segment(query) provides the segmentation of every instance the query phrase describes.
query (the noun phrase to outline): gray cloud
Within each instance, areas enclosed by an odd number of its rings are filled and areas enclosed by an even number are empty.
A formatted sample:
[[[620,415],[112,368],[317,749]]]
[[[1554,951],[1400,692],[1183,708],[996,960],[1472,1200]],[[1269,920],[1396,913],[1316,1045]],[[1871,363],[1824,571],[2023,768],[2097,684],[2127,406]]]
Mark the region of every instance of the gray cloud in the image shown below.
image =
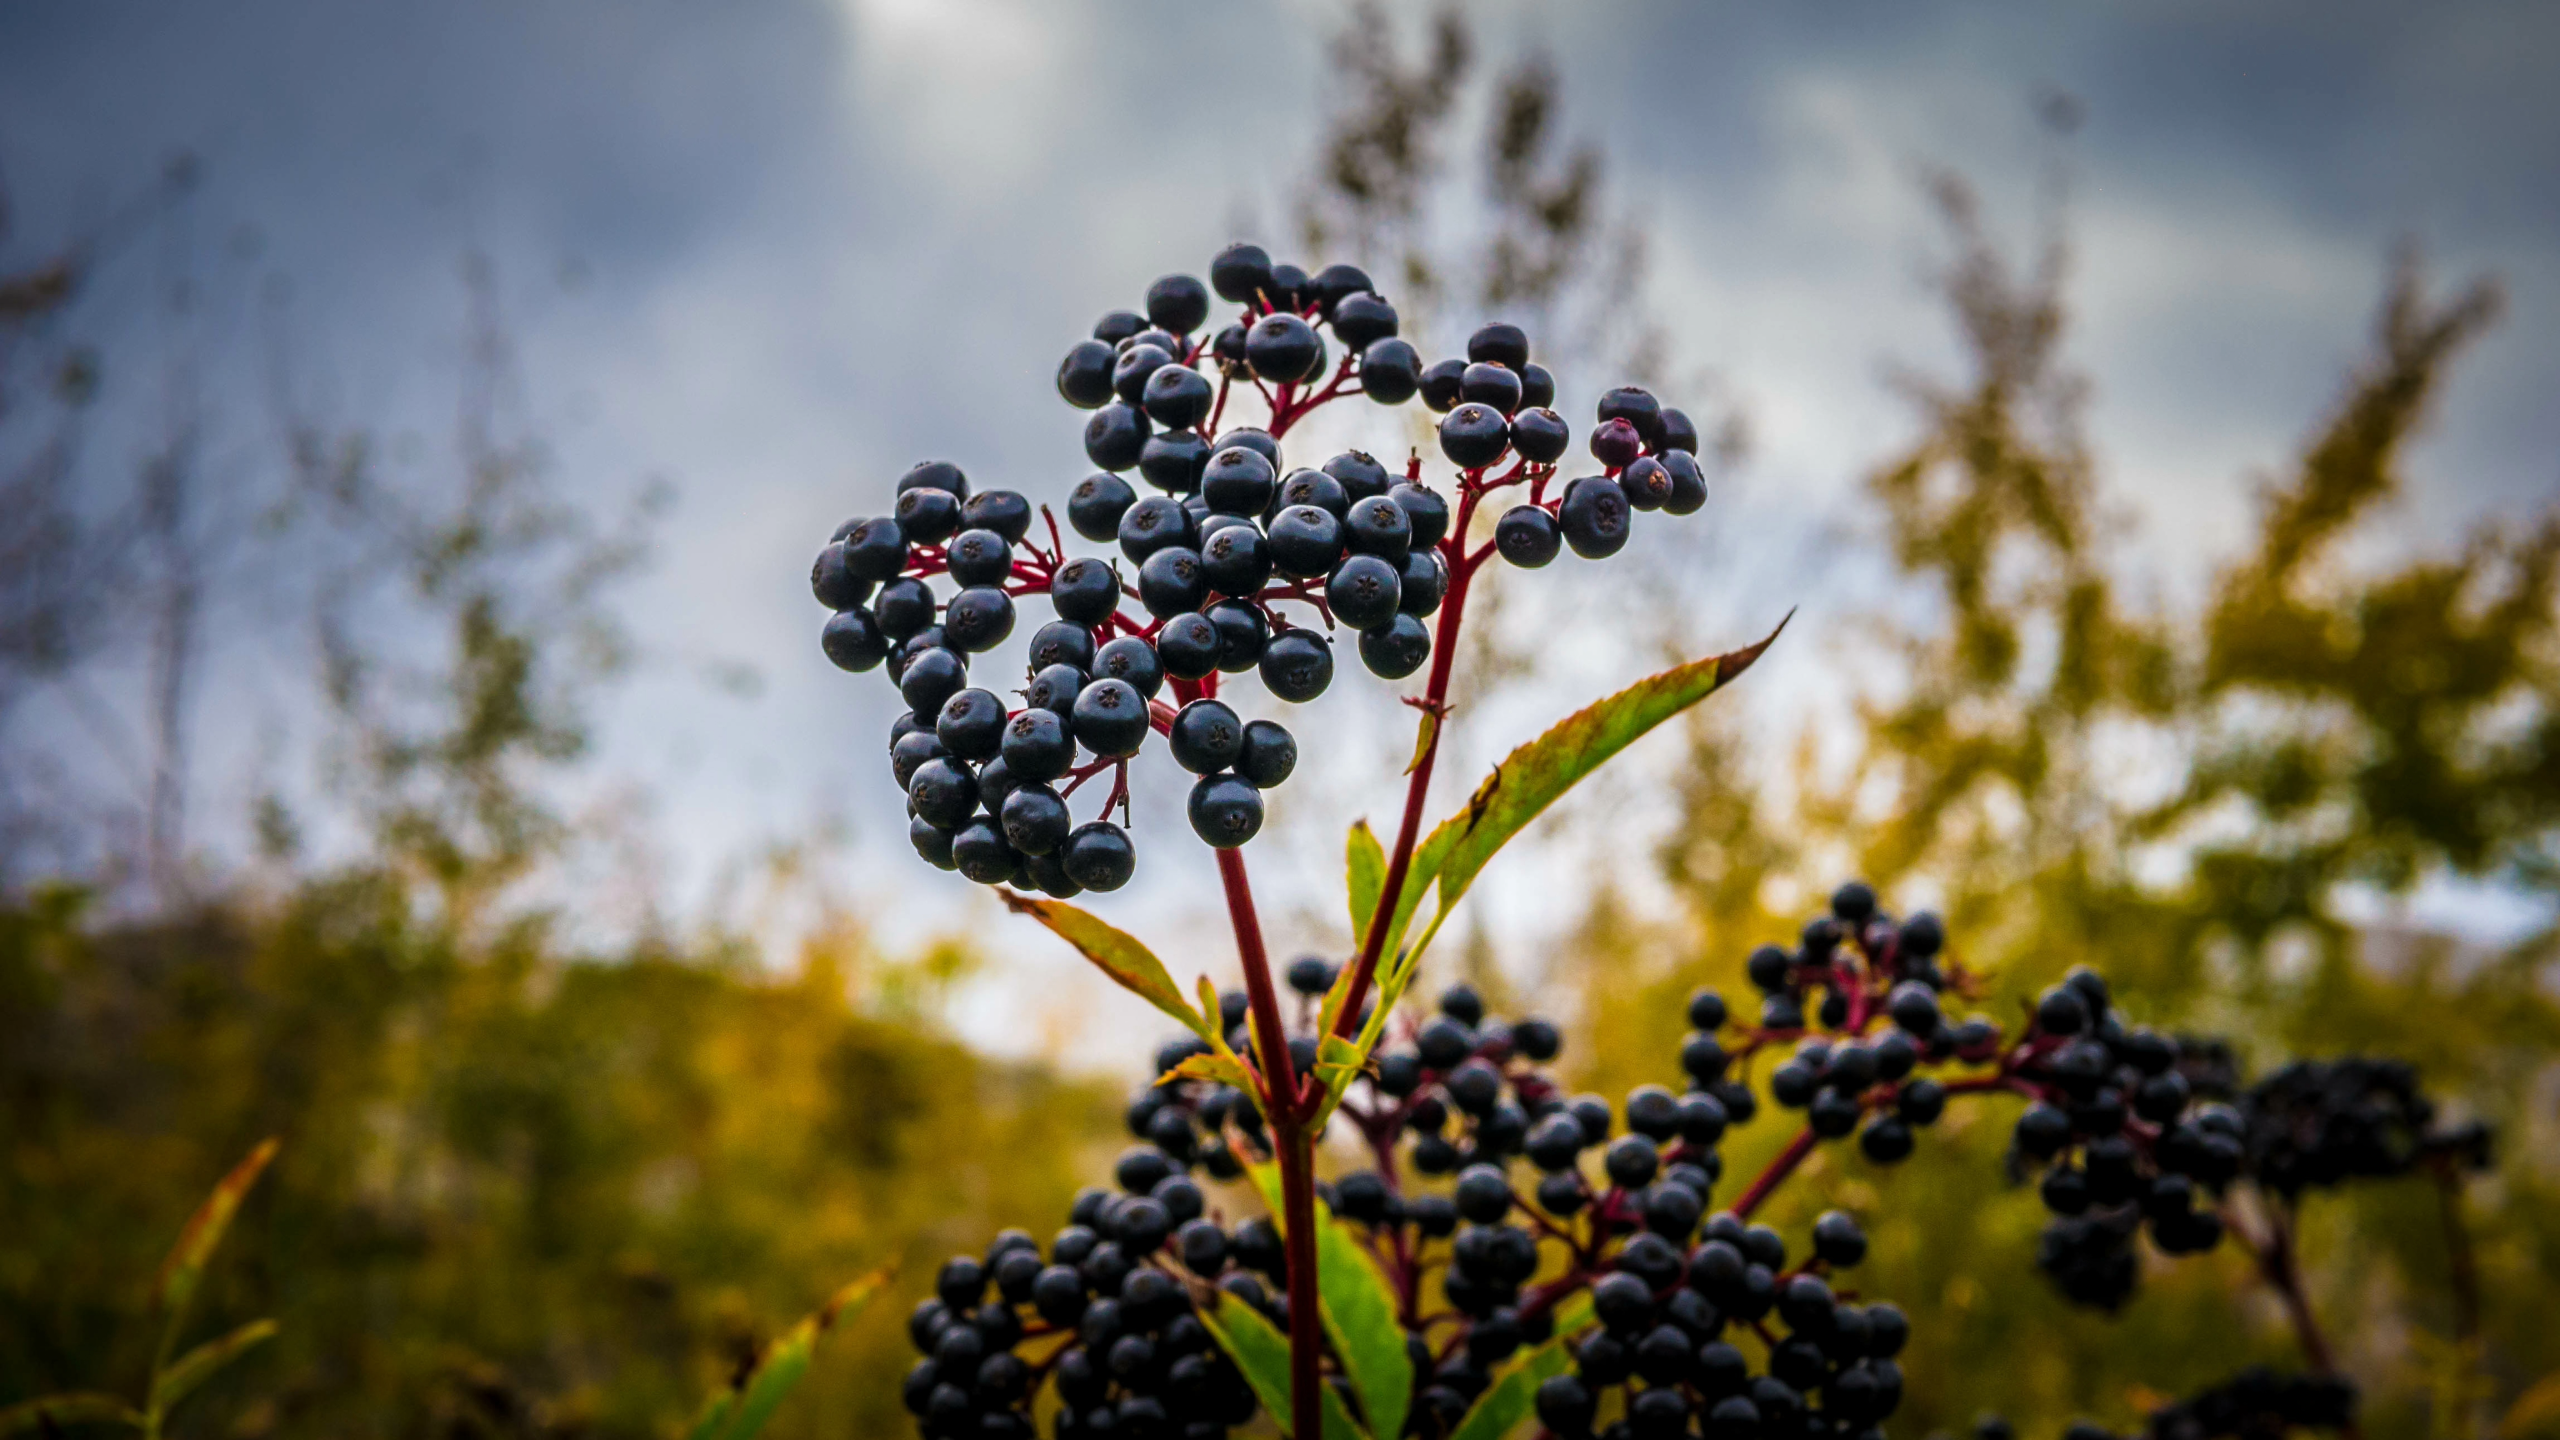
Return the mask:
[[[602,771],[648,782],[670,864],[690,895],[720,861],[829,814],[850,817],[859,854],[895,855],[895,801],[877,754],[890,714],[880,686],[850,685],[815,660],[805,552],[921,454],[950,454],[984,479],[1052,497],[1082,470],[1075,420],[1048,388],[1063,345],[1163,269],[1199,267],[1240,212],[1273,216],[1317,124],[1328,5],[1191,6],[1135,0],[882,0],[710,7],[574,0],[395,7],[263,0],[190,6],[107,3],[0,10],[0,162],[18,209],[17,256],[94,226],[181,145],[206,156],[205,245],[250,225],[266,238],[255,268],[292,277],[294,347],[345,418],[440,434],[459,329],[454,257],[477,246],[501,265],[535,412],[558,419],[564,476],[601,499],[665,470],[684,494],[629,615],[660,658],[612,708]],[[1659,307],[1691,365],[1714,365],[1751,407],[1762,448],[1719,516],[1739,638],[1909,417],[1877,381],[1885,360],[1943,366],[1953,354],[1938,308],[1916,282],[1936,244],[1913,167],[1947,161],[1981,177],[2005,232],[2024,238],[2037,151],[2026,102],[2043,85],[2080,96],[2089,120],[2072,147],[2080,362],[2096,383],[2091,426],[2118,491],[2156,519],[2148,550],[2188,577],[2247,516],[2249,469],[2279,462],[2326,404],[2357,347],[2390,245],[2416,239],[2449,275],[2495,269],[2511,283],[2511,319],[2466,366],[2419,461],[2421,532],[2439,536],[2553,489],[2560,420],[2547,398],[2560,331],[2560,120],[2540,74],[2560,24],[2546,7],[2158,6],[2102,11],[1863,5],[1785,8],[1664,3],[1489,8],[1495,54],[1543,43],[1565,73],[1569,125],[1608,144],[1621,194],[1655,225]],[[254,750],[273,699],[237,682],[207,709],[207,772]],[[895,922],[912,934],[969,916],[965,886],[901,868]],[[75,319],[117,350],[147,346],[151,308],[102,295]],[[707,692],[687,661],[744,659],[769,681],[753,701]],[[1485,754],[1570,700],[1559,682],[1507,711]],[[1574,686],[1630,676],[1648,658],[1629,647],[1575,666]],[[1189,902],[1160,885],[1124,903],[1179,922]],[[244,379],[235,441],[252,448],[263,422]],[[1393,751],[1376,712],[1344,698],[1338,713]],[[971,1013],[990,1034],[1021,1006],[989,994]],[[1274,864],[1321,882],[1324,844]],[[1738,524],[1779,538],[1732,546]]]

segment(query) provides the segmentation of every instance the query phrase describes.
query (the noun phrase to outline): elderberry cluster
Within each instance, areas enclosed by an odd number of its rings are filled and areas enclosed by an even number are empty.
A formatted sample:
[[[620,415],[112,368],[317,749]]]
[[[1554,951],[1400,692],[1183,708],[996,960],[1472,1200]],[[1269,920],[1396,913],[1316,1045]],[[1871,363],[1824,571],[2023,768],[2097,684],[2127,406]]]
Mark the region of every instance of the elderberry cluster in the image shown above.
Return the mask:
[[[2222,1383],[2153,1410],[2141,1430],[2125,1436],[2084,1419],[2066,1426],[2062,1440],[2255,1440],[2277,1440],[2303,1430],[2342,1431],[2352,1426],[2358,1397],[2353,1383],[2333,1375],[2285,1375],[2263,1366],[2251,1366]],[[2003,1417],[1985,1413],[1972,1425],[1973,1440],[2015,1440],[2015,1429]]]
[[[1878,1164],[1895,1164],[1913,1152],[1915,1130],[1936,1123],[1948,1097],[1943,1081],[1913,1072],[1922,1065],[1986,1061],[1997,1054],[2002,1031],[1980,1014],[1950,1021],[1941,1001],[1951,981],[1939,962],[1947,938],[1938,916],[1925,910],[1900,921],[1880,908],[1873,888],[1853,880],[1836,889],[1826,912],[1805,923],[1795,949],[1764,944],[1749,955],[1745,973],[1764,996],[1755,1044],[1800,1036],[1792,1054],[1769,1075],[1769,1096],[1781,1107],[1805,1111],[1808,1128],[1820,1139],[1840,1139],[1857,1132],[1861,1152]],[[1722,1063],[1705,1036],[1691,1070]]]
[[[1634,1238],[1591,1292],[1601,1329],[1575,1346],[1573,1371],[1544,1381],[1536,1395],[1536,1410],[1549,1431],[1568,1440],[1590,1435],[1604,1393],[1623,1388],[1622,1418],[1602,1432],[1614,1440],[1663,1440],[1699,1434],[1709,1440],[1867,1436],[1898,1407],[1904,1382],[1896,1357],[1910,1336],[1908,1319],[1890,1303],[1859,1304],[1839,1299],[1825,1277],[1859,1264],[1868,1249],[1864,1232],[1848,1214],[1830,1210],[1815,1221],[1810,1254],[1792,1268],[1779,1232],[1723,1213],[1708,1221],[1702,1242],[1685,1257],[1655,1230]],[[1766,1337],[1762,1365],[1724,1336],[1728,1328]],[[1786,1338],[1769,1337],[1764,1321],[1774,1313]]]
[[[2329,1061],[2297,1061],[2262,1079],[2244,1095],[2246,1167],[2257,1184],[2290,1197],[2308,1188],[2331,1188],[2352,1180],[2387,1178],[2404,1174],[2434,1155],[2477,1170],[2490,1165],[2489,1131],[2478,1121],[2439,1130],[2434,1103],[2419,1090],[2416,1070],[2405,1062],[2351,1056]]]
[[[1045,1257],[1027,1232],[1006,1230],[981,1258],[955,1256],[938,1273],[935,1297],[920,1303],[909,1318],[909,1336],[922,1357],[906,1379],[902,1396],[924,1435],[942,1440],[1030,1440],[1034,1396],[1046,1383],[1062,1401],[1051,1434],[1061,1440],[1111,1436],[1150,1440],[1212,1440],[1254,1416],[1258,1404],[1246,1380],[1214,1343],[1196,1311],[1212,1294],[1263,1311],[1285,1328],[1287,1297],[1267,1287],[1285,1284],[1284,1253],[1278,1234],[1267,1220],[1251,1219],[1229,1231],[1207,1216],[1201,1188],[1161,1151],[1141,1148],[1121,1158],[1118,1194],[1090,1188],[1079,1195]]]
[[[2038,997],[2029,1034],[2007,1068],[2014,1086],[2036,1097],[2013,1130],[2013,1164],[2044,1164],[2039,1194],[2056,1218],[2039,1242],[2038,1264],[2072,1301],[2113,1310],[2129,1298],[2139,1271],[2132,1240],[2147,1225],[2153,1245],[2167,1255],[2202,1253],[2220,1244],[2225,1228],[2215,1201],[2242,1172],[2246,1121],[2227,1099],[2228,1052],[2217,1044],[2179,1039],[2124,1022],[2102,977],[2083,967]]]
[[[1489,323],[1469,338],[1466,357],[1425,367],[1366,273],[1346,264],[1308,274],[1241,243],[1212,261],[1209,282],[1170,274],[1149,287],[1143,311],[1112,311],[1062,360],[1059,394],[1086,411],[1085,453],[1100,470],[1075,486],[1064,508],[1077,536],[1118,546],[1119,558],[1068,557],[1055,519],[1012,490],[975,491],[955,464],[923,461],[899,480],[894,513],[846,522],[816,560],[811,587],[832,613],[821,636],[829,659],[849,671],[886,667],[907,707],[890,734],[894,776],[907,795],[912,843],[926,861],[977,881],[1064,896],[1119,888],[1134,872],[1126,766],[1156,730],[1194,780],[1186,816],[1206,844],[1231,849],[1260,832],[1266,792],[1291,774],[1299,747],[1277,721],[1245,719],[1216,696],[1220,677],[1255,673],[1273,698],[1303,704],[1326,691],[1336,669],[1331,631],[1350,627],[1364,668],[1389,681],[1412,676],[1435,652],[1430,620],[1483,553],[1544,566],[1564,544],[1593,559],[1623,548],[1632,511],[1695,512],[1708,496],[1693,423],[1640,388],[1605,395],[1589,445],[1602,470],[1548,494],[1571,429],[1550,407],[1556,386],[1517,325]],[[1315,406],[1354,393],[1391,406],[1419,395],[1440,413],[1440,451],[1458,469],[1463,511],[1424,480],[1418,454],[1398,474],[1365,452],[1344,450],[1316,468],[1290,468],[1277,437]],[[1057,617],[1035,631],[1021,689],[972,686],[971,665],[1014,633],[1017,598],[1045,594]],[[1483,494],[1516,483],[1528,492],[1496,525],[1491,550],[1470,556],[1456,520]],[[1258,391],[1270,425],[1219,428],[1231,392]],[[1067,806],[1076,789],[1108,771],[1113,780],[1098,817],[1079,824]],[[1241,313],[1206,337],[1214,292]],[[1162,493],[1140,497],[1128,472]]]
[[[2116,1309],[2130,1296],[2139,1273],[2133,1238],[2146,1228],[2156,1249],[2173,1256],[2212,1250],[2226,1234],[2219,1198],[2242,1180],[2289,1199],[2308,1188],[2403,1174],[2432,1157],[2481,1169],[2488,1164],[2489,1132],[2477,1123],[2441,1129],[2411,1067],[2401,1062],[2354,1057],[2292,1063],[2243,1091],[2230,1046],[2218,1040],[2168,1036],[2124,1021],[2102,977],[2083,967],[2038,998],[2029,1035],[2003,1064],[2008,1085],[2037,1097],[2013,1130],[2013,1166],[2044,1165],[2039,1194],[2057,1217],[2040,1240],[2038,1263],[2071,1300]]]

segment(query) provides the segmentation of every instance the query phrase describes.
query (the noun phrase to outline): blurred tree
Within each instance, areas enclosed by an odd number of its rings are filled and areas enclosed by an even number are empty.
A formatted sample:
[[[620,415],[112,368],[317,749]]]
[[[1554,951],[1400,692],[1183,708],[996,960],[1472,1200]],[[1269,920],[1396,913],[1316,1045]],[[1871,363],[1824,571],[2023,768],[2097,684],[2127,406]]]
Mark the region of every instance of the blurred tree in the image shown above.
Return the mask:
[[[1542,337],[1542,347],[1604,361],[1637,382],[1657,382],[1672,361],[1666,332],[1643,310],[1647,265],[1642,224],[1611,209],[1604,157],[1596,145],[1568,143],[1561,134],[1562,78],[1546,54],[1528,50],[1498,74],[1479,81],[1477,33],[1460,7],[1440,5],[1425,19],[1419,52],[1408,58],[1402,21],[1385,6],[1364,0],[1353,5],[1328,45],[1334,87],[1315,161],[1297,196],[1299,237],[1313,255],[1347,254],[1389,287],[1414,336],[1444,319],[1459,328],[1440,338],[1451,343],[1486,317],[1512,318]],[[1460,136],[1469,124],[1482,127],[1470,153]],[[1740,443],[1735,429],[1721,443]]]
[[[1960,385],[1908,378],[1922,433],[1868,481],[1906,595],[1868,623],[1883,647],[1844,764],[1824,765],[1811,732],[1774,777],[1724,714],[1694,725],[1662,871],[1690,908],[1685,930],[1657,933],[1604,902],[1578,941],[1591,1081],[1615,1089],[1677,1044],[1681,996],[1698,982],[1746,992],[1739,963],[1752,944],[1785,937],[1835,881],[1855,872],[1895,896],[1941,899],[1964,963],[1987,976],[1980,1003],[2002,1018],[2074,962],[2098,965],[2141,1017],[2230,1034],[2245,1056],[2381,1052],[2417,1061],[2434,1090],[2499,1127],[2502,1168],[2469,1195],[2422,1177],[2311,1203],[2306,1220],[2313,1296],[2368,1397],[2366,1434],[2475,1433],[2560,1365],[2560,1342],[2521,1317],[2560,1278],[2547,1095],[2560,1022],[2548,985],[2551,928],[2500,951],[2446,937],[2378,937],[2360,917],[2429,883],[2487,882],[2553,916],[2560,680],[2553,669],[2555,515],[2486,530],[2451,558],[2406,545],[2380,573],[2360,573],[2341,552],[2402,488],[2399,457],[2456,352],[2495,312],[2485,284],[2430,304],[2408,260],[2392,272],[2371,357],[2290,475],[2267,490],[2258,528],[2196,617],[2126,605],[2122,551],[2076,417],[2083,385],[2061,362],[2067,251],[2054,218],[2023,273],[1989,242],[1968,189],[1943,175],[1931,184],[1955,245],[1943,282],[1971,368]],[[2299,1366],[2289,1333],[2234,1246],[2205,1263],[2160,1268],[2121,1321],[2072,1311],[2033,1275],[2040,1205],[2002,1177],[2011,1102],[1984,1102],[1892,1171],[1840,1153],[1782,1193],[1781,1223],[1800,1223],[1825,1201],[1871,1212],[1878,1249],[1862,1281],[1913,1310],[1912,1391],[1896,1427],[1953,1426],[1986,1405],[2045,1435],[2079,1412],[2126,1429],[2147,1409],[2254,1359]],[[1794,1127],[1764,1118],[1729,1153],[1744,1173]]]

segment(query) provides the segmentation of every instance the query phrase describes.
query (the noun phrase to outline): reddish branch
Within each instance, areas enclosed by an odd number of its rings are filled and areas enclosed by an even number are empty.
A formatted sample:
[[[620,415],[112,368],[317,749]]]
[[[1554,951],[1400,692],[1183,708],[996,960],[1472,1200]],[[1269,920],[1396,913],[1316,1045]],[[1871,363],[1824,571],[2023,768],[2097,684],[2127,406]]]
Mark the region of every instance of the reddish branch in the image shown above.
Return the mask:
[[[1265,1098],[1264,1109],[1274,1139],[1283,1190],[1282,1226],[1286,1251],[1289,1293],[1292,1409],[1298,1435],[1311,1435],[1308,1418],[1321,1414],[1321,1336],[1313,1208],[1313,1138],[1286,1098],[1296,1093],[1298,1083],[1241,852],[1220,847],[1217,862],[1242,965]]]

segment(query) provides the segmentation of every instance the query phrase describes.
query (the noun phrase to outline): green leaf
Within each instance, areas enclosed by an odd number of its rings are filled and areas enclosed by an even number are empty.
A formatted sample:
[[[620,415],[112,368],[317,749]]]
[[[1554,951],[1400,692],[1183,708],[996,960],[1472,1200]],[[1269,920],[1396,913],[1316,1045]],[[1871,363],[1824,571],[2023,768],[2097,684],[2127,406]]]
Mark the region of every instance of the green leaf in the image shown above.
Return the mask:
[[[1254,1088],[1254,1076],[1237,1057],[1212,1053],[1189,1055],[1172,1070],[1159,1077],[1155,1084],[1166,1084],[1185,1079],[1197,1079],[1250,1091]]]
[[[1364,940],[1382,892],[1387,862],[1379,840],[1365,818],[1354,822],[1346,838],[1346,886],[1353,944],[1357,946]]]
[[[1647,678],[1563,720],[1542,735],[1514,750],[1475,791],[1464,810],[1435,827],[1430,840],[1447,844],[1433,847],[1441,908],[1455,904],[1493,855],[1567,790],[1649,731],[1695,704],[1744,672],[1776,638],[1777,630],[1764,640],[1740,651],[1690,662]]]
[[[163,1316],[163,1331],[154,1362],[154,1374],[165,1366],[209,1262],[251,1187],[276,1155],[280,1143],[272,1137],[258,1144],[214,1189],[192,1215],[162,1267],[155,1285],[155,1298]]]
[[[164,1418],[175,1405],[226,1365],[277,1333],[277,1323],[268,1318],[248,1323],[222,1337],[199,1345],[153,1377],[149,1404],[150,1414]]]
[[[1565,1342],[1594,1320],[1587,1291],[1557,1310],[1555,1336],[1535,1349],[1516,1357],[1502,1370],[1452,1433],[1452,1440],[1501,1440],[1530,1416],[1538,1387],[1546,1380],[1564,1371],[1571,1361]]]
[[[1264,1316],[1241,1302],[1223,1300],[1214,1307],[1196,1312],[1207,1330],[1238,1367],[1264,1408],[1273,1416],[1283,1434],[1294,1436],[1289,1339]],[[1343,1407],[1333,1386],[1323,1388],[1322,1440],[1367,1440],[1366,1434]]]
[[[1411,1362],[1390,1284],[1348,1226],[1331,1219],[1318,1200],[1318,1285],[1327,1326],[1360,1400],[1364,1414],[1377,1434],[1393,1436],[1402,1434],[1413,1387]]]
[[[1069,942],[1112,979],[1205,1039],[1216,1040],[1218,1030],[1186,1001],[1160,961],[1140,941],[1079,908],[1059,901],[1027,897],[1008,891],[998,891],[999,898],[1016,913],[1032,916]]]
[[[0,1437],[30,1431],[49,1434],[57,1427],[78,1424],[120,1424],[141,1429],[146,1418],[117,1396],[94,1393],[72,1393],[29,1400],[0,1410]]]
[[[892,1273],[883,1268],[842,1287],[818,1310],[805,1318],[763,1350],[752,1368],[731,1387],[710,1399],[688,1432],[688,1440],[749,1440],[761,1431],[776,1408],[804,1376],[812,1360],[817,1340],[839,1319],[860,1313]]]
[[[1400,998],[1432,936],[1494,854],[1573,785],[1649,731],[1703,699],[1747,670],[1784,629],[1785,622],[1758,644],[1666,670],[1574,714],[1512,752],[1476,789],[1464,810],[1438,824],[1417,844],[1380,948],[1378,1022]],[[1434,919],[1422,938],[1408,948],[1403,940],[1427,894],[1435,897]],[[1373,1023],[1360,1045],[1364,1062],[1383,1024]]]
[[[1363,1410],[1379,1435],[1401,1435],[1413,1388],[1411,1366],[1391,1287],[1351,1228],[1333,1219],[1320,1196],[1314,1203],[1317,1226],[1318,1286],[1326,1332],[1361,1398]],[[1261,1164],[1248,1167],[1264,1196],[1274,1224],[1285,1230],[1283,1199],[1276,1165]]]

